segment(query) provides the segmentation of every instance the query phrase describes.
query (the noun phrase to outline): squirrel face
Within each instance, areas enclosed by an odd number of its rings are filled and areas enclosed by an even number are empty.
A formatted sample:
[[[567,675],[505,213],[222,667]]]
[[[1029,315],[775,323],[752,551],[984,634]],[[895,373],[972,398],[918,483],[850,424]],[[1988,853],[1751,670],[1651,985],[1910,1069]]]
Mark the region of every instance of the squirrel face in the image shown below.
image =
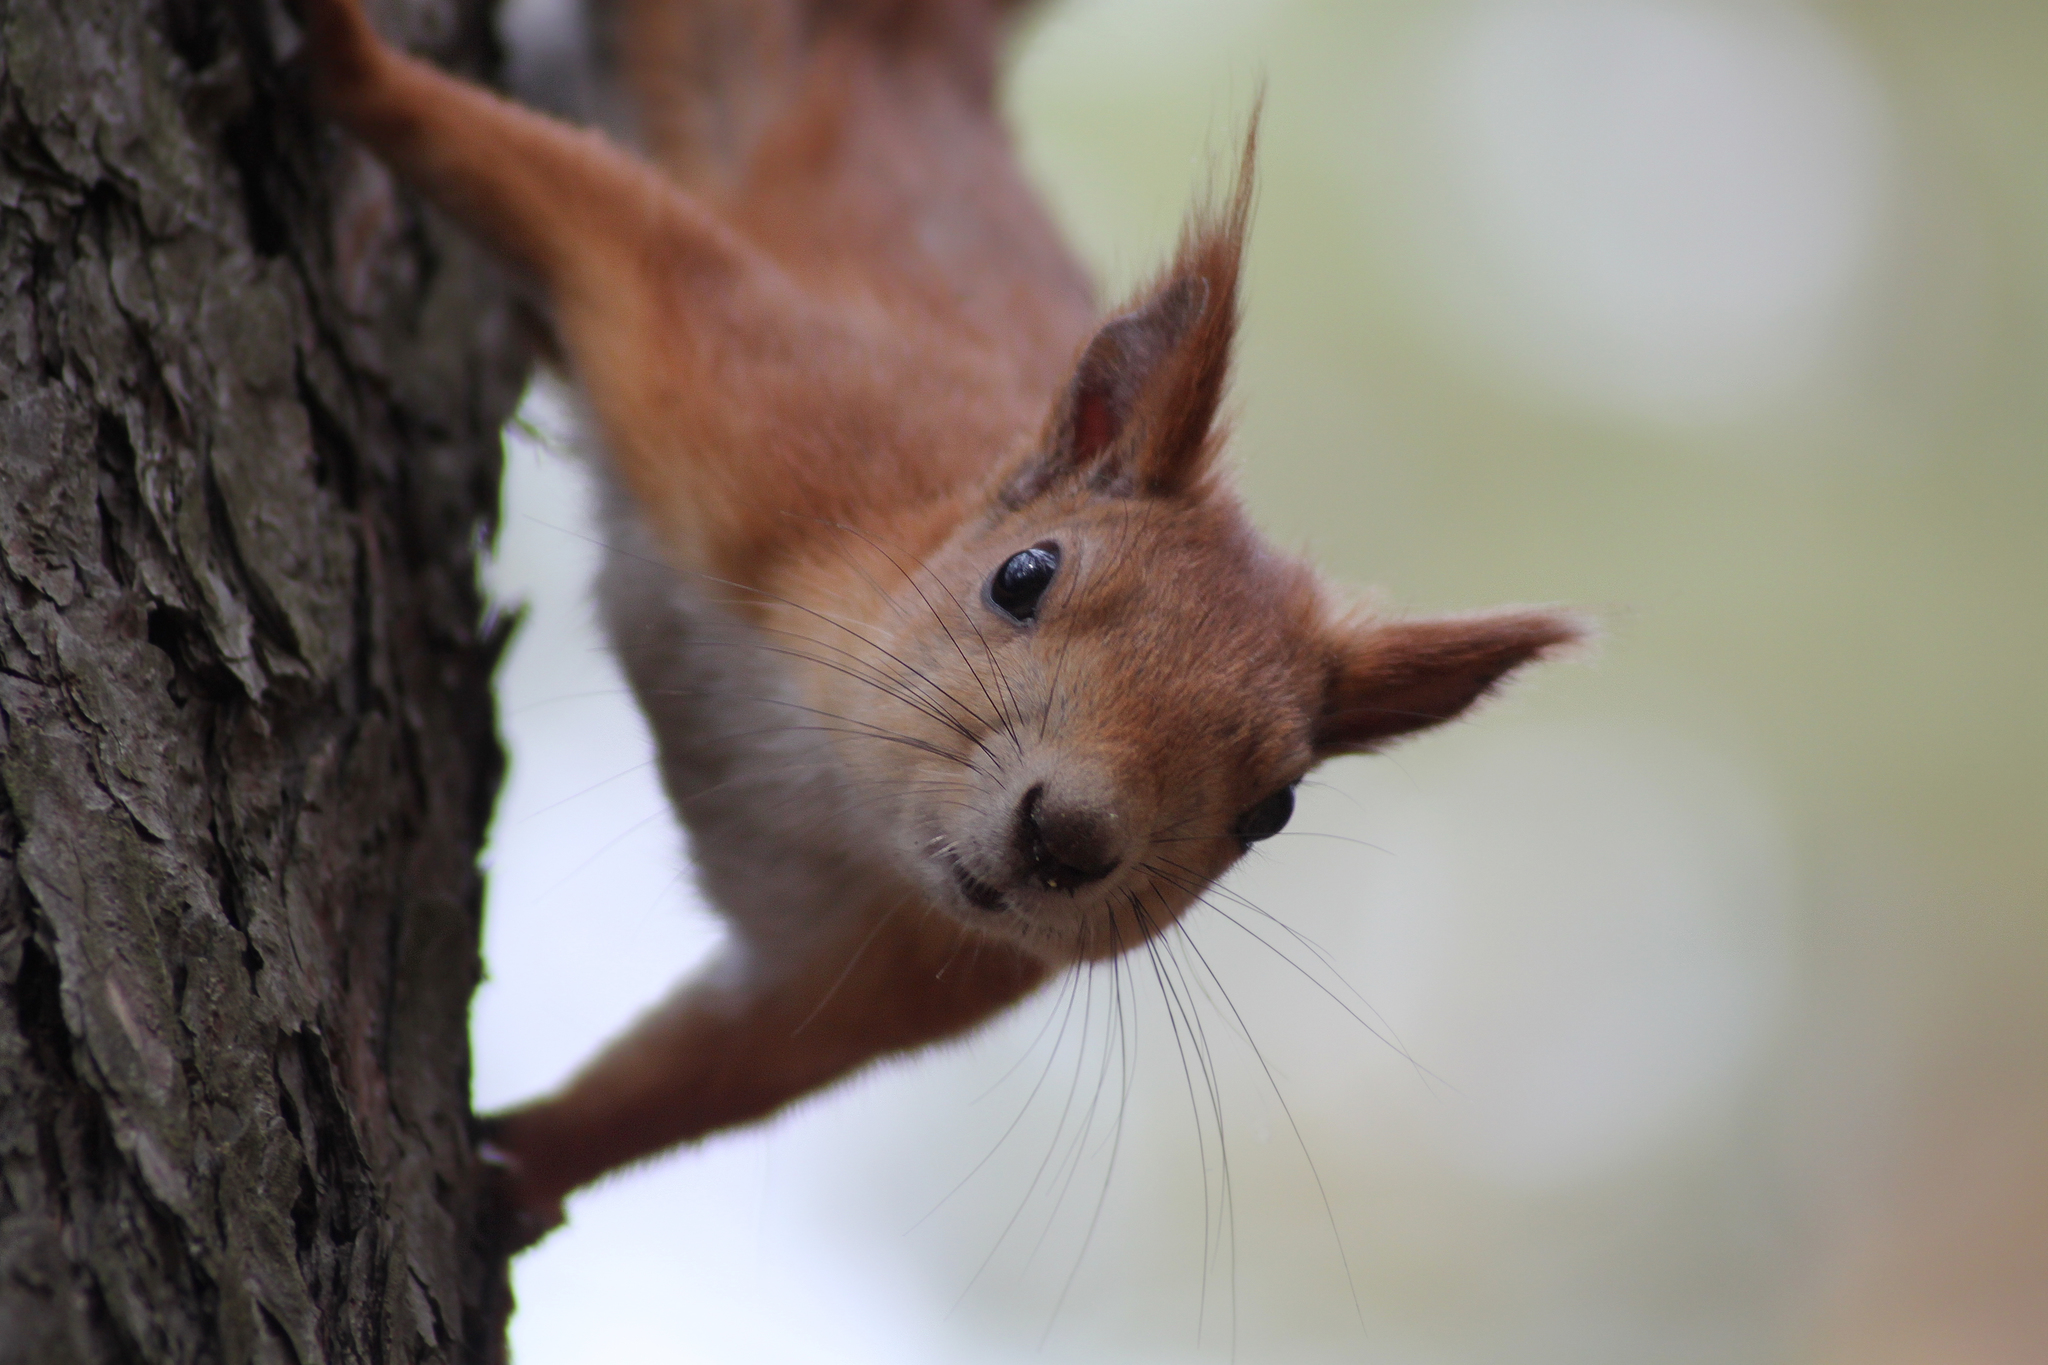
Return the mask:
[[[1052,965],[1115,955],[1164,931],[1249,847],[1286,826],[1294,785],[1323,758],[1365,750],[1457,716],[1511,669],[1578,636],[1578,623],[1553,611],[1514,609],[1459,617],[1390,621],[1334,609],[1312,570],[1266,546],[1218,478],[1206,476],[1187,488],[1134,496],[1068,480],[1014,509],[1001,500],[926,556],[871,541],[855,576],[877,589],[854,639],[828,645],[813,628],[810,710],[826,718],[870,843],[925,902],[976,932],[1011,942]]]
[[[898,870],[941,910],[1055,964],[1113,955],[1159,933],[1252,844],[1284,826],[1293,786],[1313,764],[1329,672],[1320,598],[1309,571],[1264,547],[1228,497],[1138,498],[1059,491],[1015,512],[998,511],[917,564],[893,555],[902,572],[858,665],[840,655],[817,673],[816,710],[849,720],[836,747],[863,791],[881,793],[872,827]]]

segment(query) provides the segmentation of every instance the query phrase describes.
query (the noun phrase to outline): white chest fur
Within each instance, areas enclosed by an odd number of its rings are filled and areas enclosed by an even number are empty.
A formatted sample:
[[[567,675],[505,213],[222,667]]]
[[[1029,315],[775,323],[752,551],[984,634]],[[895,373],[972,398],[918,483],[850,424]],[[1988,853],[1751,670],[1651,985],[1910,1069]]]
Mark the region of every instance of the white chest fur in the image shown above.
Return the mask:
[[[697,876],[708,901],[750,950],[773,957],[801,951],[807,942],[832,931],[854,888],[869,889],[890,875],[875,854],[880,831],[866,827],[875,819],[831,743],[832,720],[814,711],[801,686],[804,650],[748,622],[730,606],[737,589],[671,567],[624,496],[612,491],[605,508],[607,556],[596,587],[605,629],[657,741],[661,776],[672,806],[689,833]]]

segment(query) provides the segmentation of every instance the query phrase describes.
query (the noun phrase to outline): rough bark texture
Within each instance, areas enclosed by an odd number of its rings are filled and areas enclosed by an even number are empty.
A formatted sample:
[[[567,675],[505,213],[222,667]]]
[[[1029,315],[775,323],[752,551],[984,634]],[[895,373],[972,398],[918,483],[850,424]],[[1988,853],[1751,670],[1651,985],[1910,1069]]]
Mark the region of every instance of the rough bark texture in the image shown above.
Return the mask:
[[[472,558],[496,504],[498,428],[516,394],[520,364],[504,290],[473,251],[307,111],[290,61],[299,29],[281,0],[0,0],[0,1361],[442,1361],[494,1354],[500,1271],[471,1239],[479,1187],[468,1135],[467,1005],[478,974],[479,847],[500,766],[488,683],[498,640],[483,626]],[[490,54],[482,7],[467,0],[409,0],[377,7],[390,32],[441,60],[473,69]]]

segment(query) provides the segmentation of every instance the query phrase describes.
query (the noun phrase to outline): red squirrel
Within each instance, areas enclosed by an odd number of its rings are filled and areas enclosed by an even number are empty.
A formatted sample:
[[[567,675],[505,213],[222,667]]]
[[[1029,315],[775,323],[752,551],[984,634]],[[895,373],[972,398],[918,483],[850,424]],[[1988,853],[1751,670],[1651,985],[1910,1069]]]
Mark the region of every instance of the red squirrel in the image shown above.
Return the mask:
[[[971,1030],[1068,966],[1132,950],[1175,922],[1249,847],[1287,824],[1295,786],[1315,765],[1456,717],[1518,667],[1580,637],[1573,615],[1543,608],[1406,620],[1347,606],[1307,567],[1259,538],[1221,466],[1219,414],[1236,327],[1255,135],[1229,194],[1193,210],[1170,263],[1105,320],[1078,264],[1024,180],[992,100],[1005,0],[613,0],[622,82],[634,103],[644,155],[525,108],[401,53],[378,39],[356,0],[305,0],[315,101],[534,285],[603,452],[609,557],[598,588],[607,630],[657,739],[663,780],[728,939],[715,958],[555,1093],[488,1121],[489,1147],[522,1242],[560,1222],[563,1196],[621,1165],[778,1109],[872,1061]]]

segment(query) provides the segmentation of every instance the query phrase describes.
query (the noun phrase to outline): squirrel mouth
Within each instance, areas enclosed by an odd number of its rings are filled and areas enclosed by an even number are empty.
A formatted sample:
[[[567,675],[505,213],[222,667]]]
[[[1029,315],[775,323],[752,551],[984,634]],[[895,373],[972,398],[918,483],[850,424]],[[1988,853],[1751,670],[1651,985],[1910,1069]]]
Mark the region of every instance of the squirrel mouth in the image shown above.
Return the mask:
[[[1004,893],[999,889],[977,878],[956,859],[948,857],[947,862],[964,897],[969,903],[984,911],[996,912],[1005,909]]]

